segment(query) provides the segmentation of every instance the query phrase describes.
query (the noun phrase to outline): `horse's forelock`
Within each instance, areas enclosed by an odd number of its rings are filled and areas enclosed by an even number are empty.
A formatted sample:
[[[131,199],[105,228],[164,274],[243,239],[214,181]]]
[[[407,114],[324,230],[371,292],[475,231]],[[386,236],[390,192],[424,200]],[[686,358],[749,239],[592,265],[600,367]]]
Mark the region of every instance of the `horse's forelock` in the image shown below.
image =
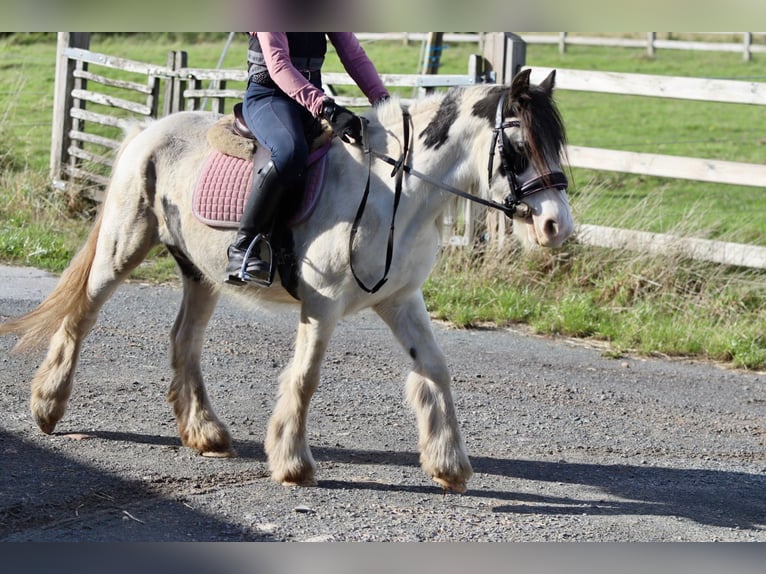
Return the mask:
[[[542,173],[557,167],[566,146],[566,133],[562,117],[555,103],[548,92],[536,85],[531,86],[511,101],[506,102],[505,114],[519,118],[526,135],[530,153],[530,160],[535,168]]]

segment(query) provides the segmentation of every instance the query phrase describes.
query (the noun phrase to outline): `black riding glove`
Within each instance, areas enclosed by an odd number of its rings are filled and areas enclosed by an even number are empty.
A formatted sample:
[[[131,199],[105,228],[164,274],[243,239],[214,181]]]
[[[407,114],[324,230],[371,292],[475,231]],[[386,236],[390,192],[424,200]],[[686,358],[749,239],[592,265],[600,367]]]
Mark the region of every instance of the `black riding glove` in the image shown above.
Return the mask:
[[[323,103],[322,115],[329,123],[334,133],[348,144],[352,139],[354,143],[360,144],[362,139],[361,131],[362,127],[361,118],[346,108],[337,104],[330,98],[326,98]]]

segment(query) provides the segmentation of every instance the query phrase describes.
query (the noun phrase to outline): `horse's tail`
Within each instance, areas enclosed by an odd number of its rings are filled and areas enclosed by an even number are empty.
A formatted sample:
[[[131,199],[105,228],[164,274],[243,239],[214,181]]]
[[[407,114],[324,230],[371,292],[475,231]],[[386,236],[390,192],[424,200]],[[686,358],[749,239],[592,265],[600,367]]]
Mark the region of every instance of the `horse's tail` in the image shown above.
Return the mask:
[[[97,241],[101,225],[101,216],[99,215],[84,245],[63,273],[56,287],[38,307],[26,314],[0,324],[0,335],[14,334],[20,337],[13,350],[19,352],[39,347],[53,336],[65,318],[71,314],[82,315],[87,305],[87,284],[96,249]]]
[[[58,331],[66,317],[71,316],[81,317],[86,311],[90,303],[87,290],[90,273],[95,256],[98,239],[101,227],[102,215],[100,210],[84,244],[62,274],[55,289],[33,310],[26,314],[0,324],[0,335],[14,334],[20,337],[14,348],[14,352],[21,352],[42,346],[46,342]],[[130,141],[142,131],[141,125],[129,128],[117,154],[118,159]]]

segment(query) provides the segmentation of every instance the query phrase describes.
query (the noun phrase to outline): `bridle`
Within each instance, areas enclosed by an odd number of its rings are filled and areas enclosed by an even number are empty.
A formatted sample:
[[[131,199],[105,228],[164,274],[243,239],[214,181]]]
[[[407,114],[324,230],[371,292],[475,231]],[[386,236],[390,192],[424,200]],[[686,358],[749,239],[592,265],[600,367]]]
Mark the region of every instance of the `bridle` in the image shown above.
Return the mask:
[[[532,215],[532,208],[522,200],[535,193],[551,188],[566,190],[568,183],[564,173],[557,170],[541,175],[519,185],[519,176],[513,168],[505,150],[505,140],[504,129],[521,126],[519,120],[503,121],[503,109],[506,93],[502,92],[497,106],[492,139],[489,151],[488,174],[488,183],[491,185],[495,148],[499,152],[509,187],[509,192],[501,203],[473,195],[416,170],[407,164],[411,147],[411,132],[412,120],[408,110],[402,106],[403,130],[403,143],[401,156],[396,159],[370,148],[367,133],[367,119],[362,120],[362,146],[364,153],[368,158],[368,174],[363,195],[351,228],[349,243],[350,265],[353,276],[360,288],[369,293],[376,293],[387,280],[392,259],[394,238],[394,225],[402,190],[404,173],[414,176],[438,188],[468,200],[500,211],[510,218],[515,217],[526,218]],[[389,230],[385,268],[382,278],[372,287],[367,287],[356,274],[353,264],[353,242],[365,209],[370,189],[371,173],[371,165],[373,156],[394,167],[390,176],[396,178],[391,224]]]
[[[493,170],[494,153],[496,148],[501,158],[502,164],[509,187],[509,193],[505,196],[502,206],[497,205],[509,218],[517,214],[523,218],[528,217],[531,213],[530,207],[522,200],[535,193],[551,188],[566,190],[568,186],[568,182],[564,173],[558,170],[543,174],[520,185],[518,175],[513,167],[505,150],[506,144],[505,129],[514,127],[518,128],[522,127],[520,121],[516,119],[503,121],[503,111],[506,95],[504,91],[499,100],[495,116],[495,125],[489,151],[488,172],[488,185],[491,185]]]

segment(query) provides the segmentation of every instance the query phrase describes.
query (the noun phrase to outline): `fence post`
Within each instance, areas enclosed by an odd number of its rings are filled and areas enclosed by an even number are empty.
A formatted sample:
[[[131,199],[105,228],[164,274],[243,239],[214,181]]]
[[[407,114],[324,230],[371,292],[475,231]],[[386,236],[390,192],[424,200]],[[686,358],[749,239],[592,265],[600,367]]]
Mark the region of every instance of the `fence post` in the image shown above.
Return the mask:
[[[173,112],[174,102],[173,104],[174,97],[173,93],[174,89],[175,77],[168,77],[166,82],[163,100],[163,110],[162,112],[163,116],[167,116]],[[166,61],[166,67],[170,70],[175,71],[175,52],[169,50]]]
[[[751,59],[752,32],[745,32],[743,40],[744,47],[743,52],[743,60],[748,63]]]
[[[526,63],[526,44],[521,37],[509,32],[503,33],[488,33],[486,37],[484,55],[496,74],[496,82],[500,84],[508,84]]]
[[[655,54],[655,48],[656,32],[649,32],[647,39],[647,53],[650,58],[654,58]]]
[[[526,44],[520,36],[507,32],[505,34],[508,47],[508,56],[506,62],[507,67],[506,78],[506,82],[510,83],[514,76],[520,72],[522,67],[526,65]]]
[[[51,142],[50,167],[50,177],[55,188],[63,188],[62,176],[63,172],[63,167],[69,160],[68,150],[71,144],[72,119],[70,113],[73,102],[71,94],[75,84],[74,71],[77,63],[63,53],[68,48],[75,48],[88,49],[90,42],[90,33],[59,32],[58,36],[55,78]]]
[[[165,89],[165,93],[163,109],[163,115],[166,116],[175,112],[182,111],[185,107],[183,95],[185,80],[178,76],[177,70],[188,66],[188,54],[184,51],[169,51],[167,59],[167,66],[172,72],[172,77],[168,79]]]
[[[186,101],[184,97],[185,89],[188,81],[176,74],[173,79],[174,111],[182,111],[186,109]],[[188,67],[188,53],[185,51],[177,51],[175,54],[175,59],[173,67],[174,71],[176,71],[182,68]]]
[[[441,55],[443,47],[443,32],[429,32],[424,54],[423,69],[422,74],[437,74],[440,63]],[[434,92],[435,88],[431,87],[421,89],[421,95]]]
[[[440,62],[443,43],[443,32],[429,32],[424,58],[423,67],[423,74],[434,74],[438,73],[438,69]]]

